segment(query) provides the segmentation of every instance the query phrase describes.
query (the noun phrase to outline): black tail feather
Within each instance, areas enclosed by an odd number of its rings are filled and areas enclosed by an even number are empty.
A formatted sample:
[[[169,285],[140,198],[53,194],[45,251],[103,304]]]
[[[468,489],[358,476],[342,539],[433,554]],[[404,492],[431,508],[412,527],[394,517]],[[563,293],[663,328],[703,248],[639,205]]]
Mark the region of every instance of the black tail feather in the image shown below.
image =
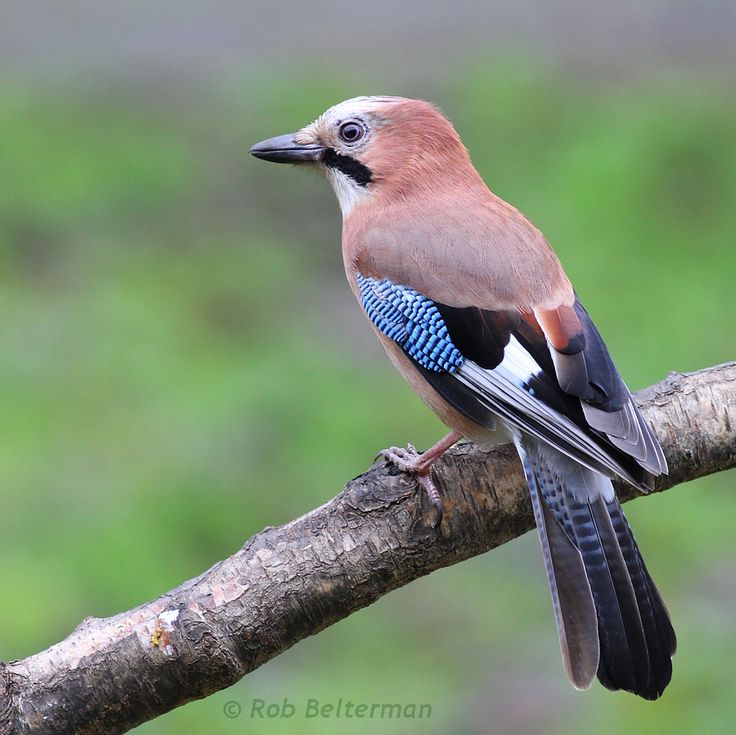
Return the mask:
[[[614,499],[611,503],[607,503],[607,510],[624,556],[635,593],[644,630],[650,665],[649,678],[638,694],[647,699],[657,699],[663,692],[672,677],[672,657],[676,650],[676,637],[665,605],[646,567],[635,540],[618,501]]]

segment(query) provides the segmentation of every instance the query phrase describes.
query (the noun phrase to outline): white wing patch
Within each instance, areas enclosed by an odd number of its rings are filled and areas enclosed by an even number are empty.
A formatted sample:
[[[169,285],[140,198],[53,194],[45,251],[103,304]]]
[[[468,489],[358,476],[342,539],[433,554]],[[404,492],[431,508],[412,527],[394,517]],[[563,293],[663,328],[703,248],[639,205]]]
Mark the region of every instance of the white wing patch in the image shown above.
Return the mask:
[[[634,484],[638,484],[623,467],[577,425],[569,418],[537,398],[528,384],[531,379],[542,372],[541,368],[527,351],[512,337],[506,349],[503,361],[494,369],[488,370],[467,359],[454,376],[473,392],[481,403],[498,415],[513,429],[519,429],[553,445],[567,456],[591,469],[608,477],[618,475]],[[560,443],[555,443],[556,436]],[[594,492],[601,491],[597,487]]]
[[[499,366],[509,372],[509,374],[515,376],[523,382],[528,382],[529,379],[541,372],[541,368],[526,349],[524,349],[515,337],[511,336],[509,343],[504,351],[504,358]]]

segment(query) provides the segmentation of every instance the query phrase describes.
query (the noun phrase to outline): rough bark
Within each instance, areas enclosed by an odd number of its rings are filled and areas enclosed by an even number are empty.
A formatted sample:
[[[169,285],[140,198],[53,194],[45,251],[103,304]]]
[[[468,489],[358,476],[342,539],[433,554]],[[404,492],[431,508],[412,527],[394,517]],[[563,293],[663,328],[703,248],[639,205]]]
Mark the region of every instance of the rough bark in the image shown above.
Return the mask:
[[[319,631],[392,590],[430,572],[487,551],[532,528],[533,521],[523,478],[512,447],[484,449],[461,443],[436,465],[436,480],[444,499],[444,519],[439,530],[431,526],[432,511],[410,478],[381,462],[350,483],[330,502],[279,528],[268,527],[250,539],[237,553],[156,600],[107,619],[86,618],[65,640],[38,654],[0,666],[0,734],[121,733],[175,707],[228,686],[300,640]],[[736,466],[736,362],[688,374],[675,374],[636,395],[638,401],[656,428],[669,463],[671,475],[659,479],[657,490]],[[626,500],[636,493],[618,488]]]

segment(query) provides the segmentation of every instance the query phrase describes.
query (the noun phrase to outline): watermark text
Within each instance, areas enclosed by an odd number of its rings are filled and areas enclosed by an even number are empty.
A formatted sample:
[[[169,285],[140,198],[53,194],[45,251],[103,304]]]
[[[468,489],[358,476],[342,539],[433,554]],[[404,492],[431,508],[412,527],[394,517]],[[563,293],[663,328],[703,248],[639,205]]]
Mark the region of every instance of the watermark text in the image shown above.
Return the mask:
[[[345,698],[328,701],[313,698],[297,701],[291,701],[286,697],[281,700],[271,701],[254,697],[245,707],[235,701],[227,701],[222,711],[229,719],[234,719],[244,714],[250,718],[263,720],[296,718],[313,719],[430,719],[432,715],[432,705],[428,703],[404,702],[363,702]]]

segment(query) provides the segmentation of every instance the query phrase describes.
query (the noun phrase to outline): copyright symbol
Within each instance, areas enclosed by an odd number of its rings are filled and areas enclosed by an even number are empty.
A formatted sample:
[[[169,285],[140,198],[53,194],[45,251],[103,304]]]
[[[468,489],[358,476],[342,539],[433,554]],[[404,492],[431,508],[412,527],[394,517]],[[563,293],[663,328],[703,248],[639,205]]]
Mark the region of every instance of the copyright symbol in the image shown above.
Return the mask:
[[[226,702],[223,708],[223,711],[226,717],[230,719],[236,719],[241,715],[242,711],[242,707],[238,702],[230,700],[231,701]]]

